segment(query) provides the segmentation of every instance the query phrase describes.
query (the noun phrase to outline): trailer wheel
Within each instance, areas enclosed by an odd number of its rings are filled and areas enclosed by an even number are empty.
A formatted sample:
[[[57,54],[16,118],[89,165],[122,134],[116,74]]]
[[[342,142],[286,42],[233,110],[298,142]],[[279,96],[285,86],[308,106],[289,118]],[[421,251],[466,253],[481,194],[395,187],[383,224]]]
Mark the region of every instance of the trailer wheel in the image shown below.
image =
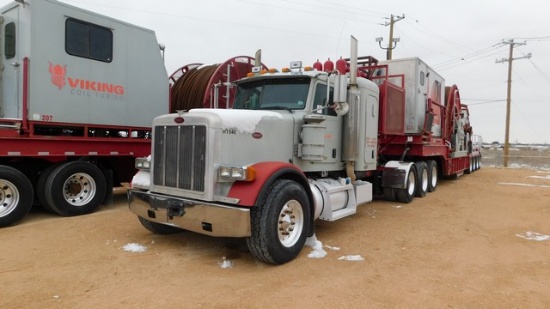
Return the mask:
[[[407,175],[405,186],[407,187],[400,189],[396,189],[396,195],[397,201],[404,203],[409,203],[413,200],[416,190],[417,182],[416,184],[417,177],[417,173],[415,165],[412,165],[409,170],[409,171]]]
[[[272,184],[267,193],[256,206],[251,209],[251,236],[246,239],[249,250],[258,259],[265,262],[275,264],[282,264],[290,261],[296,257],[303,248],[309,228],[310,222],[310,206],[308,198],[304,188],[294,181],[285,179],[279,179]]]
[[[432,160],[428,160],[427,162],[428,178],[428,192],[433,192],[436,190],[438,183],[438,169],[436,161]]]
[[[28,212],[32,206],[34,194],[32,185],[29,179],[21,172],[11,167],[5,166],[0,166],[0,227],[4,227],[12,225],[21,220]]]
[[[417,184],[415,194],[416,197],[425,197],[427,193],[428,187],[429,178],[428,175],[428,170],[426,162],[422,161],[420,161],[415,163],[415,164],[417,171]]]
[[[48,166],[48,167],[44,169],[38,179],[36,186],[36,194],[39,202],[42,207],[43,208],[49,212],[55,213],[55,212],[49,205],[46,198],[45,191],[45,185],[46,181],[51,174],[51,172],[60,164],[52,164]]]
[[[482,157],[480,154],[478,157],[478,170],[481,169],[482,165]]]
[[[464,171],[466,174],[470,174],[475,171],[475,157],[473,156],[472,155],[469,159],[469,168]]]
[[[148,230],[156,234],[163,234],[161,235],[173,234],[178,233],[183,231],[184,230],[176,227],[158,223],[150,221],[139,216],[138,217],[139,221],[142,225],[144,227]]]
[[[65,163],[53,169],[44,186],[44,194],[46,198],[47,204],[53,211],[63,216],[72,216],[86,214],[93,212],[102,202],[106,193],[106,181],[102,172],[95,166],[90,163],[82,161],[74,161]]]

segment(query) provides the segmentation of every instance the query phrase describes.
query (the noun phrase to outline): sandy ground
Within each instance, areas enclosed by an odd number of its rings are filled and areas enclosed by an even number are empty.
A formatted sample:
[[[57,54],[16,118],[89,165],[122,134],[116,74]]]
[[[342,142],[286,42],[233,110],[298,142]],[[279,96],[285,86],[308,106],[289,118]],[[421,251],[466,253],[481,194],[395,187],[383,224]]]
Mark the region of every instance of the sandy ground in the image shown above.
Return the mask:
[[[0,308],[550,308],[550,201],[550,173],[523,169],[485,168],[455,180],[442,181],[436,191],[409,204],[379,201],[360,206],[357,215],[334,222],[317,222],[317,238],[325,245],[326,257],[318,259],[307,257],[314,250],[307,246],[296,260],[281,266],[273,266],[257,262],[247,251],[243,241],[208,237],[188,232],[167,236],[154,235],[143,228],[127,208],[124,193],[116,194],[114,203],[93,214],[80,217],[62,218],[35,210],[19,225],[0,230],[1,253],[0,258]],[[122,247],[134,242],[148,248],[145,252],[127,252]],[[353,255],[361,256],[364,260],[352,261],[339,258]]]

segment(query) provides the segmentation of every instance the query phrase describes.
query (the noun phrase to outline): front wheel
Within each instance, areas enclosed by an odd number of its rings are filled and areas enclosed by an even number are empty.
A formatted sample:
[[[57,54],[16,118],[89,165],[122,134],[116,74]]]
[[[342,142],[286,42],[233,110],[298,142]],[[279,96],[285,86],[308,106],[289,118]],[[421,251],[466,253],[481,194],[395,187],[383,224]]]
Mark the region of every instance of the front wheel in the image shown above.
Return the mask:
[[[299,254],[303,247],[310,227],[310,205],[308,197],[303,187],[294,181],[285,179],[279,179],[272,184],[267,193],[251,211],[251,225],[252,231],[251,235],[247,240],[247,244],[250,251],[256,258],[265,262],[275,264],[282,264],[291,261]]]
[[[21,220],[28,212],[32,206],[34,193],[32,185],[29,179],[21,172],[11,167],[5,166],[0,166],[0,227],[4,227],[12,225]]]
[[[44,193],[47,204],[53,211],[63,216],[72,216],[86,214],[93,212],[102,202],[106,193],[107,184],[103,173],[95,166],[90,163],[81,161],[66,162],[52,170],[45,183],[44,188]]]

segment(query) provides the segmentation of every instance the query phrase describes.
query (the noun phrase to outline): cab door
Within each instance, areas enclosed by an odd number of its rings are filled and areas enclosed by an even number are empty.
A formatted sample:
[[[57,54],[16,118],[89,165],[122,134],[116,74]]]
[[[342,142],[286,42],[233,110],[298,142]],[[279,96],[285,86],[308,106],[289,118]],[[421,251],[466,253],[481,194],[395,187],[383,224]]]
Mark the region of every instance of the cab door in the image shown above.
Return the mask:
[[[313,104],[313,108],[318,114],[322,114],[326,117],[322,124],[325,126],[324,141],[324,158],[323,163],[337,163],[341,162],[342,137],[343,117],[337,114],[332,106],[333,102],[333,87],[330,88],[329,96],[327,99],[327,86],[322,83],[316,83],[314,95]]]
[[[0,67],[1,71],[0,78],[0,117],[16,119],[21,119],[22,115],[21,102],[20,98],[22,91],[20,83],[22,71],[22,61],[19,55],[19,39],[18,35],[19,27],[19,13],[20,7],[18,5],[7,9],[1,14],[0,21]]]

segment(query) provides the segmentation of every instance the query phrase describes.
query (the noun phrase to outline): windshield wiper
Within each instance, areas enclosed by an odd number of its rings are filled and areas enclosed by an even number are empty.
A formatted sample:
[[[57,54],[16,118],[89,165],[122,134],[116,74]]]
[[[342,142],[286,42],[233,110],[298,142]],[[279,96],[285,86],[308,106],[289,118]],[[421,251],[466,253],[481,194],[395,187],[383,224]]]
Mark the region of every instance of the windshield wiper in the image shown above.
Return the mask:
[[[261,107],[260,110],[286,110],[290,113],[294,113],[294,109],[293,111],[291,108],[284,106],[272,106],[268,107]]]

